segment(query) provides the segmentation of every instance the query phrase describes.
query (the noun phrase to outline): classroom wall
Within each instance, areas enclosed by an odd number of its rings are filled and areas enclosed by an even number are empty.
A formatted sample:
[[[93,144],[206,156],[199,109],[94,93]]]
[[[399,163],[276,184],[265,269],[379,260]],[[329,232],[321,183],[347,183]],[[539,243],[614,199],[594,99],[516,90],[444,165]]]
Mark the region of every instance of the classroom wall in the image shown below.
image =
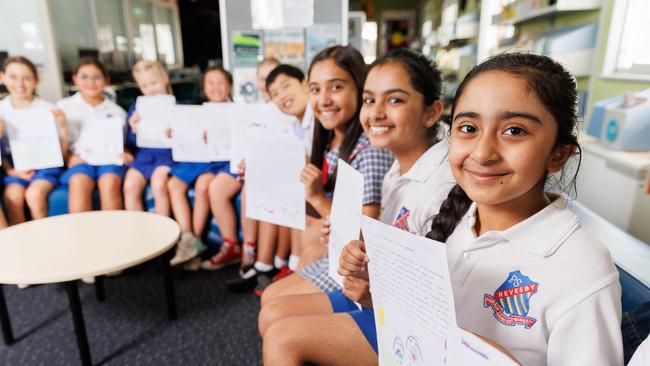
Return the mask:
[[[4,31],[0,33],[0,50],[7,50],[11,56],[20,55],[28,57],[37,67],[40,79],[37,92],[47,100],[56,101],[62,97],[62,87],[63,83],[59,55],[56,47],[50,5],[47,0],[23,0],[19,1],[0,1],[0,22]]]
[[[590,98],[588,104],[588,111],[590,111],[595,102],[623,94],[629,91],[637,91],[650,88],[650,82],[644,81],[636,81],[608,79],[602,77],[604,63],[609,31],[613,10],[615,0],[606,0],[602,9],[603,13],[602,21],[600,25],[603,32],[598,45],[596,73],[594,76],[594,80],[590,94]]]

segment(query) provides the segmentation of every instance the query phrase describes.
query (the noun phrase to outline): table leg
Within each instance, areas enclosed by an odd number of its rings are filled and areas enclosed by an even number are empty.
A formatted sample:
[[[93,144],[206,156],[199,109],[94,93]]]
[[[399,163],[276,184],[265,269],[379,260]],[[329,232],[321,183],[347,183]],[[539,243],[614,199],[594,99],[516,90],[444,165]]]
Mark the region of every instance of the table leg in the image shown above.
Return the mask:
[[[104,276],[96,276],[95,281],[95,289],[96,299],[101,302],[105,301],[105,295],[104,280]]]
[[[159,257],[160,259],[164,280],[168,316],[170,320],[177,320],[177,311],[174,286],[171,266],[169,261],[170,261],[172,250]]]
[[[13,334],[9,317],[6,305],[3,289],[3,285],[0,283],[0,320],[4,341],[6,345],[11,345],[15,340]]]
[[[69,300],[74,326],[81,361],[82,365],[87,366],[92,365],[91,357],[82,310],[81,303],[78,291],[77,282],[75,281],[70,281],[65,284]]]

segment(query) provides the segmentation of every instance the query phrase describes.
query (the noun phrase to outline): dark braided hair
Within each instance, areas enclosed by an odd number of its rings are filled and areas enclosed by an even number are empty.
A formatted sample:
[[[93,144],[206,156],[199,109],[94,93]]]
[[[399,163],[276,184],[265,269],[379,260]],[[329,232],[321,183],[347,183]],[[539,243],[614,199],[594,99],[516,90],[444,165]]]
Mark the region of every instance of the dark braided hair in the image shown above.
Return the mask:
[[[577,95],[575,78],[561,65],[548,57],[527,53],[517,53],[500,54],[492,57],[472,69],[461,83],[456,91],[451,111],[452,121],[458,101],[468,83],[479,75],[489,71],[502,71],[525,79],[530,87],[540,101],[553,117],[557,124],[558,128],[555,145],[574,145],[580,151],[576,133],[577,115]],[[443,242],[449,237],[471,204],[471,200],[457,183],[441,206],[438,214],[433,218],[431,230],[426,236],[431,239]],[[575,191],[575,182],[580,163],[580,155],[578,151],[578,165],[575,170],[575,174],[569,183]],[[556,188],[558,184],[552,184],[550,188]],[[557,182],[565,176],[563,172]],[[546,175],[543,179],[548,184]]]

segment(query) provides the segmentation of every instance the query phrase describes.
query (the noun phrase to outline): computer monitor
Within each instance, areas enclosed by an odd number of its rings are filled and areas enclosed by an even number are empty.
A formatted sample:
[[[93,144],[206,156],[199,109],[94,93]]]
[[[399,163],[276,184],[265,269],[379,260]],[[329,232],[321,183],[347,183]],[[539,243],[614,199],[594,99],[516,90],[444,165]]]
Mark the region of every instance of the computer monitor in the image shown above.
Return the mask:
[[[1,68],[5,61],[9,56],[9,55],[8,51],[2,50],[0,50],[0,68]]]
[[[89,49],[80,49],[78,50],[78,54],[79,58],[85,57],[89,57],[97,59],[99,59],[99,52],[97,49],[93,49],[87,48]]]

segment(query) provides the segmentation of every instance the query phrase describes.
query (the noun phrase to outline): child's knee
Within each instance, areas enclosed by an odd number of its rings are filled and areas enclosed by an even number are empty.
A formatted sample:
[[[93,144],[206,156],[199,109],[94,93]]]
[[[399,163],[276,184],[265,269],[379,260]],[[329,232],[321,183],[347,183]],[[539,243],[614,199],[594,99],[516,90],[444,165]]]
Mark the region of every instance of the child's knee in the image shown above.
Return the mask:
[[[112,174],[106,174],[100,177],[97,184],[100,192],[110,192],[119,193],[121,184],[121,180],[118,175]]]
[[[83,174],[76,174],[70,177],[69,183],[70,191],[77,191],[81,190],[86,191],[92,189],[93,182],[89,177]]]
[[[258,326],[260,334],[263,337],[270,325],[271,325],[278,320],[283,318],[285,316],[287,308],[286,301],[282,301],[281,299],[275,299],[271,301],[267,301],[261,309],[258,318]]]
[[[153,176],[151,180],[151,188],[155,197],[156,196],[166,195],[168,191],[167,186],[168,180],[166,175],[156,175],[158,176]]]
[[[39,208],[46,205],[47,191],[39,186],[29,186],[25,191],[25,200],[30,208]]]
[[[167,188],[170,193],[183,193],[188,189],[187,184],[180,179],[176,177],[173,176],[166,181]],[[154,180],[152,180],[152,189],[157,189],[158,184],[157,182],[156,184]]]
[[[194,187],[195,195],[208,195],[210,186],[208,181],[202,180],[198,180]]]
[[[300,345],[299,339],[301,335],[297,334],[293,329],[294,320],[290,318],[286,318],[282,319],[279,319],[268,326],[264,334],[264,347],[268,350],[272,349],[278,352],[282,353],[289,350],[297,351]]]
[[[136,179],[134,179],[131,177],[127,177],[125,180],[123,189],[124,191],[125,196],[133,197],[134,196],[140,196],[142,193],[144,186],[143,184]]]
[[[5,202],[9,202],[13,203],[22,202],[24,199],[24,190],[18,188],[14,186],[16,185],[10,185],[5,188],[5,190],[3,196]]]

